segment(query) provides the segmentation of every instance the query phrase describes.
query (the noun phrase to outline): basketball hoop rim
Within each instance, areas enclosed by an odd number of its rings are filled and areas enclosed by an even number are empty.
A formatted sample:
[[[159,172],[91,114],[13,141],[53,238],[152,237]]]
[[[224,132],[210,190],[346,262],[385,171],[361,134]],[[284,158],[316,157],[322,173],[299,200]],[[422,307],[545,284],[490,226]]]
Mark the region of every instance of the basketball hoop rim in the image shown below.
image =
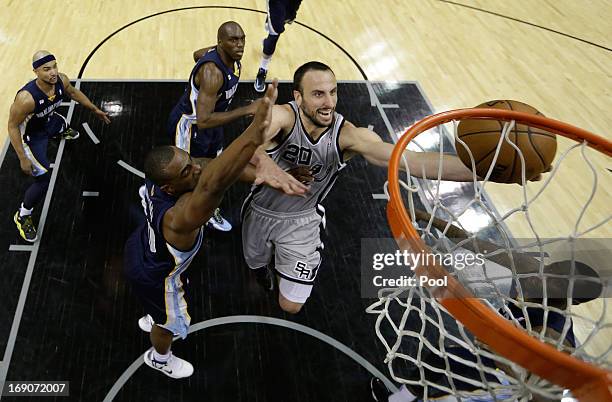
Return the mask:
[[[575,358],[537,340],[499,316],[481,302],[468,290],[449,275],[449,286],[442,293],[451,297],[439,297],[438,301],[456,318],[460,320],[472,333],[498,353],[545,379],[572,390],[576,397],[582,397],[586,401],[612,400],[612,372],[603,369]],[[491,119],[517,122],[542,129],[568,138],[578,142],[586,141],[587,145],[602,153],[612,157],[612,142],[604,138],[590,132],[563,122],[538,115],[509,110],[488,108],[468,108],[448,111],[429,116],[417,122],[407,129],[395,146],[389,163],[388,176],[389,200],[387,206],[387,218],[394,236],[400,248],[405,248],[407,242],[411,250],[427,250],[427,247],[412,224],[401,196],[399,181],[399,169],[403,153],[410,142],[420,134],[436,126],[456,120],[471,119]],[[532,358],[539,355],[539,359]]]

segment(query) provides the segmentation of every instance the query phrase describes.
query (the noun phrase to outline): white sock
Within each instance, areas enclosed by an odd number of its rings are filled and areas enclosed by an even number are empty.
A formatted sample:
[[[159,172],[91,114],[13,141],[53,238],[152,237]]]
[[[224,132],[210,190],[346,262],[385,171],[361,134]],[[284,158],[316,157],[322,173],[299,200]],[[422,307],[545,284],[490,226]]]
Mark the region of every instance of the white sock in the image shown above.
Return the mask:
[[[411,393],[405,386],[406,385],[402,385],[402,386],[397,393],[395,393],[388,398],[389,402],[410,402],[416,400],[416,396]]]
[[[261,68],[267,71],[268,69],[269,64],[271,60],[272,56],[270,56],[263,54],[262,57],[260,64],[260,68]]]
[[[167,362],[169,359],[171,355],[171,353],[169,350],[168,353],[163,355],[158,353],[154,348],[152,356],[153,360],[163,363]]]
[[[28,209],[24,208],[23,202],[20,207],[20,212],[19,210],[20,217],[27,216],[31,215],[33,210],[34,209]]]

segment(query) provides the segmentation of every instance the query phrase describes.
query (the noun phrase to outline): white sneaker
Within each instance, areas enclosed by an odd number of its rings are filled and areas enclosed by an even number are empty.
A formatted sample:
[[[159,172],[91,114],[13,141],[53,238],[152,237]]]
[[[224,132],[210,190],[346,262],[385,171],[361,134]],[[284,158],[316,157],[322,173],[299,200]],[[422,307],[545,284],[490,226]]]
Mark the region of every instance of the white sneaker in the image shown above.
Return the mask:
[[[212,217],[209,220],[207,224],[220,231],[222,231],[226,232],[231,230],[232,226],[226,219],[221,216],[219,207],[214,212]]]
[[[138,325],[142,331],[150,333],[154,324],[154,321],[152,317],[148,314],[145,315],[138,320]]]
[[[170,377],[175,379],[188,377],[192,375],[194,370],[193,366],[188,362],[171,354],[169,359],[166,363],[159,362],[153,359],[153,347],[144,353],[144,362],[150,367],[161,372]]]

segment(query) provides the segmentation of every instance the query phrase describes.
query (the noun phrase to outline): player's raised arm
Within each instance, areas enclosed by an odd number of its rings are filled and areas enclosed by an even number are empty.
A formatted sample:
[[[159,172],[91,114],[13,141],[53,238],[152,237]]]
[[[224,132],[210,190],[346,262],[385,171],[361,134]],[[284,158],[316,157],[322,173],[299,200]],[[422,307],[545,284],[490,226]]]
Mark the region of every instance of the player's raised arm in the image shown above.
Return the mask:
[[[308,183],[312,181],[312,177],[307,169],[294,170],[287,172],[283,170],[264,152],[260,152],[261,146],[253,156],[250,162],[245,168],[238,179],[249,184],[262,184],[283,192],[288,195],[304,195],[308,190],[308,186],[302,183]],[[204,169],[212,159],[210,158],[192,158],[196,162]]]
[[[225,191],[240,176],[252,157],[257,147],[263,143],[265,134],[272,116],[272,108],[277,96],[277,82],[275,81],[269,88],[254,117],[253,121],[246,130],[223,151],[220,156],[210,161],[202,172],[194,190],[189,194],[185,195],[173,209],[178,208],[171,215],[170,225],[175,231],[184,232],[192,232],[208,221],[214,210],[219,204]]]
[[[346,122],[341,132],[340,139],[340,146],[348,158],[356,154],[362,155],[367,161],[375,165],[387,167],[395,144],[386,143],[374,132],[366,128],[356,127],[352,123]],[[418,177],[423,177],[423,172],[428,179],[437,179],[440,156],[439,152],[416,152],[405,149],[404,153],[411,175]],[[442,180],[453,181],[473,181],[472,173],[457,156],[449,154],[442,154],[443,161]],[[406,166],[402,163],[400,167],[404,170]]]

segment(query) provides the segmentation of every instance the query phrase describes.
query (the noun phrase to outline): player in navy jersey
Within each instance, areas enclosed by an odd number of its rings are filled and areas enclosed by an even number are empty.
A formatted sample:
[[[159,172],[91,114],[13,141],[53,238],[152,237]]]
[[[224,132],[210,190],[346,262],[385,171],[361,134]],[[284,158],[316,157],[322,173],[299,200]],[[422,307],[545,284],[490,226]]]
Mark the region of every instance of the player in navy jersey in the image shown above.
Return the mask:
[[[242,180],[253,181],[255,177],[253,170],[245,169],[260,144],[271,119],[272,107],[277,95],[276,82],[267,91],[263,102],[259,102],[253,122],[225,151],[213,160],[196,159],[180,148],[169,146],[155,148],[146,156],[144,165],[146,184],[140,191],[147,222],[135,230],[126,243],[124,270],[135,292],[139,296],[147,314],[139,323],[142,329],[149,332],[153,348],[146,352],[144,358],[146,364],[173,378],[188,377],[194,372],[190,363],[171,354],[170,347],[174,334],[186,338],[190,322],[183,278],[183,274],[201,246],[203,237],[202,225],[207,222],[219,204],[227,188],[240,176]],[[278,170],[284,175],[274,187],[279,188],[290,194],[302,194],[308,189],[286,173]],[[257,174],[258,182],[273,183]]]
[[[297,15],[302,0],[266,0],[267,4],[267,15],[265,23],[265,28],[268,35],[263,41],[263,45],[262,56],[254,85],[255,91],[260,92],[265,91],[265,79],[267,75],[269,64],[275,51],[277,43],[281,35],[285,30],[285,25],[293,22]]]
[[[35,242],[37,238],[36,228],[31,217],[33,209],[45,196],[50,180],[50,163],[47,156],[48,139],[60,135],[65,139],[76,139],[79,133],[68,127],[66,119],[55,111],[60,105],[65,95],[69,97],[92,111],[100,119],[106,123],[110,123],[108,115],[97,107],[78,89],[72,86],[67,76],[59,72],[55,57],[47,51],[42,50],[33,55],[33,70],[37,77],[19,90],[10,109],[8,128],[10,141],[19,159],[22,171],[27,175],[34,177],[34,182],[27,189],[21,206],[14,216],[14,220],[21,237],[28,242]]]
[[[237,89],[241,71],[241,59],[243,55],[245,43],[245,35],[240,25],[231,20],[222,24],[218,29],[216,46],[201,49],[193,53],[196,63],[191,72],[185,92],[170,114],[168,125],[169,134],[174,140],[174,144],[195,157],[214,158],[223,148],[223,125],[241,117],[252,115],[257,108],[258,102],[254,102],[247,106],[236,108],[230,111],[229,108]],[[211,218],[209,224],[219,231],[231,231],[231,224],[221,216],[218,208]]]

